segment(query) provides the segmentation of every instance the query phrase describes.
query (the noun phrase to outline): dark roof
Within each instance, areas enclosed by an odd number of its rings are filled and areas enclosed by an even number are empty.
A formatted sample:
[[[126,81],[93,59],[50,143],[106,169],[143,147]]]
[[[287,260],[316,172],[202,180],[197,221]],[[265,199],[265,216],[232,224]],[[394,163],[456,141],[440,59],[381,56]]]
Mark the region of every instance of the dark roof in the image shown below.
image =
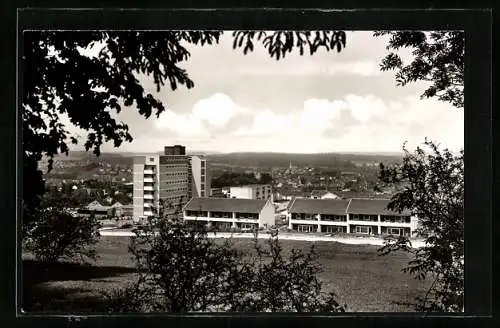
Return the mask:
[[[268,200],[241,199],[231,198],[192,198],[186,205],[183,210],[201,211],[209,211],[232,212],[259,213]]]
[[[329,199],[296,199],[292,205],[290,209],[290,213],[322,214],[334,214],[339,215],[346,214],[346,211],[349,200]]]
[[[411,214],[407,211],[402,212],[404,213],[399,213],[396,211],[391,211],[387,209],[387,205],[389,204],[390,200],[386,199],[369,199],[353,198],[350,202],[348,207],[347,212],[351,214],[367,214],[398,215],[407,215]]]

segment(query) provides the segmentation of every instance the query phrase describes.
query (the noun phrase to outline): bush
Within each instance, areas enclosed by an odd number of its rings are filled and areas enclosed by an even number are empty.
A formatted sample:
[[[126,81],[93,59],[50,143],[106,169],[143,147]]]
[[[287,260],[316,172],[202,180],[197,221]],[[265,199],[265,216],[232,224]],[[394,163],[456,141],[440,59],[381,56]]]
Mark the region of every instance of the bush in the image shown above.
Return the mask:
[[[275,231],[271,235],[266,248],[258,244],[257,233],[255,233],[253,256],[249,257],[244,253],[235,249],[230,238],[221,242],[208,238],[206,230],[202,229],[196,230],[184,225],[180,220],[156,220],[139,232],[131,240],[130,252],[135,256],[139,277],[135,284],[111,294],[110,312],[193,312],[227,311],[231,312],[254,311],[274,312],[283,311],[326,311],[337,312],[345,310],[337,303],[333,294],[324,295],[321,290],[321,283],[317,278],[320,269],[317,263],[313,249],[308,253],[293,251],[288,257],[284,256]]]
[[[84,262],[88,259],[95,260],[96,254],[94,246],[99,240],[99,231],[100,225],[94,216],[86,217],[75,217],[64,210],[56,207],[52,207],[44,210],[37,211],[38,219],[25,231],[24,242],[24,247],[26,251],[33,253],[37,260],[49,262],[55,262],[61,259],[73,260],[78,259]]]

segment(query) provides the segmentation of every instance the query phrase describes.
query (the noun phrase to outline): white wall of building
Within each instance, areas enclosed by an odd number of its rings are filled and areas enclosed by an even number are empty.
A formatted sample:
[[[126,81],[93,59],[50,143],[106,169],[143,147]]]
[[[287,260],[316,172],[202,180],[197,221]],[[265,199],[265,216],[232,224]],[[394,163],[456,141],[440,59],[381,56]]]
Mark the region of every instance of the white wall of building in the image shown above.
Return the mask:
[[[252,188],[250,187],[230,187],[230,192],[229,190],[230,196],[231,198],[246,199],[253,199],[254,194]]]
[[[133,159],[133,217],[136,221],[147,216],[151,213],[151,207],[144,207],[144,202],[148,203],[153,202],[153,204],[158,204],[158,193],[157,188],[159,180],[158,172],[159,160],[159,155],[149,155],[147,156],[138,156]],[[150,179],[154,182],[152,191],[146,191],[145,187]],[[151,200],[145,198],[149,195],[152,194],[154,198]]]
[[[144,163],[140,164],[135,164],[134,162],[133,167],[133,216],[134,220],[138,220],[144,216],[143,210],[144,204],[144,190],[143,186],[144,186],[143,182],[144,174]]]
[[[269,199],[264,206],[261,211],[259,215],[259,227],[263,227],[267,225],[267,227],[270,227],[275,225],[275,208],[270,199]]]
[[[202,197],[201,194],[202,189],[201,188],[201,161],[200,157],[196,156],[190,156],[191,172],[192,176],[191,181],[192,186],[191,189],[192,193],[191,197]]]
[[[192,197],[210,197],[210,178],[208,174],[207,162],[206,158],[198,156],[190,156],[191,173],[192,175],[191,179],[192,187]]]
[[[230,187],[230,198],[249,199],[272,199],[273,195],[272,194],[272,189],[270,185],[250,185],[248,186]]]

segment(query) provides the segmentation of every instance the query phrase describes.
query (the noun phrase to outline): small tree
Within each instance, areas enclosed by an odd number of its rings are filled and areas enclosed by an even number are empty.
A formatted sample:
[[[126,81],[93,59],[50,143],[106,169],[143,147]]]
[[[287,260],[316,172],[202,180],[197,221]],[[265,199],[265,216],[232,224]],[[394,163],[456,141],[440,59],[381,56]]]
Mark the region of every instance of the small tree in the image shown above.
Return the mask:
[[[463,222],[464,218],[463,209],[464,200],[463,149],[459,155],[454,155],[448,149],[440,150],[436,144],[426,139],[424,145],[428,152],[418,146],[414,154],[409,152],[403,147],[405,154],[402,164],[387,168],[381,163],[380,177],[382,181],[392,184],[404,184],[404,190],[396,194],[392,199],[389,205],[389,209],[401,211],[407,209],[420,220],[417,233],[425,238],[425,246],[414,250],[408,237],[387,238],[385,244],[379,251],[384,255],[397,250],[402,250],[413,254],[413,258],[403,270],[420,279],[431,278],[432,282],[425,296],[418,298],[416,306],[418,311],[439,311],[448,312],[463,311],[464,301],[464,239]]]
[[[254,241],[254,248],[256,255],[251,266],[254,270],[251,275],[250,292],[246,297],[237,300],[233,309],[237,311],[270,312],[344,312],[347,306],[341,306],[337,300],[337,296],[333,293],[326,294],[322,290],[322,282],[317,278],[322,269],[316,261],[316,255],[313,245],[309,252],[305,253],[300,250],[292,249],[289,255],[285,256],[278,238],[278,230],[274,228],[267,242],[267,247],[259,245],[256,237]]]
[[[96,254],[94,246],[99,241],[99,231],[100,225],[94,216],[86,217],[76,217],[72,215],[65,210],[57,207],[51,207],[37,211],[37,221],[30,226],[26,228],[26,237],[24,241],[25,250],[32,253],[39,260],[49,262],[55,262],[61,259],[73,260],[78,259],[83,262],[89,259],[96,260]]]
[[[255,256],[250,261],[245,253],[234,248],[232,240],[226,239],[222,243],[207,237],[207,232],[199,227],[191,228],[178,219],[150,219],[150,224],[136,233],[137,237],[132,238],[130,250],[135,257],[139,276],[136,282],[125,289],[110,294],[109,311],[165,312],[258,311],[278,312],[287,311],[343,311],[332,295],[324,298],[321,292],[321,285],[316,276],[320,268],[314,263],[313,254],[303,254],[294,250],[288,260],[284,258],[276,236],[272,236],[267,249],[260,248],[255,238]]]

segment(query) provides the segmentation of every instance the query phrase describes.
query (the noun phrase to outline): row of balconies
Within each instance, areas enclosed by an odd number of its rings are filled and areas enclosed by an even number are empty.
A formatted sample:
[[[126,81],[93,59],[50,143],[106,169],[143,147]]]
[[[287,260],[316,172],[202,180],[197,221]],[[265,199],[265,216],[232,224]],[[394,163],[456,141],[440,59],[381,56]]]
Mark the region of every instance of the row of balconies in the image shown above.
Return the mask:
[[[315,215],[309,215],[303,218],[294,217],[292,213],[289,216],[289,220],[299,223],[307,221],[314,222],[330,222],[343,223],[352,222],[358,224],[368,225],[373,224],[377,225],[380,224],[386,224],[390,226],[397,225],[411,225],[411,218],[408,222],[407,219],[403,221],[403,216],[399,221],[392,217],[388,220],[383,218],[379,215],[373,215],[378,219],[374,221],[372,217],[371,220],[363,220],[356,216],[346,215],[348,216],[335,216],[334,218],[330,217],[324,221],[323,215],[319,214]]]
[[[200,217],[188,216],[184,215],[184,220],[190,220],[205,221],[209,221],[230,222],[239,222],[256,223],[258,222],[258,218],[228,218],[208,217]]]
[[[210,212],[205,211],[201,213],[195,213],[188,211],[184,211],[184,218],[194,220],[194,219],[207,220],[213,219],[222,220],[228,220],[229,222],[235,220],[250,220],[254,221],[259,219],[259,215],[236,215],[239,213],[233,212],[229,212],[221,214],[218,213],[214,215]]]

